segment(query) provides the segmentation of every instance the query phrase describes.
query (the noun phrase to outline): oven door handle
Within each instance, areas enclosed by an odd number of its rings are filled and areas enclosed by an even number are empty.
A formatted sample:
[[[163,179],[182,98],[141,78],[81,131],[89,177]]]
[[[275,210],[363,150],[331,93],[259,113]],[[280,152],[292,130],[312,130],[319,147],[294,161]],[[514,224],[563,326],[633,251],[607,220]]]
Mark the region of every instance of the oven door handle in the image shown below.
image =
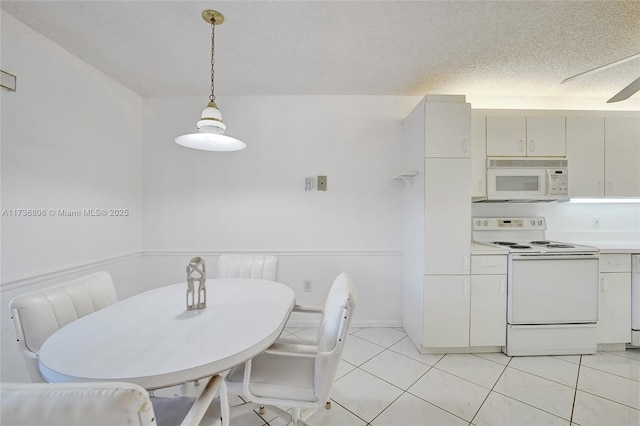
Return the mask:
[[[510,256],[514,260],[582,260],[599,259],[599,253],[586,253],[584,254],[556,254],[558,255],[550,254],[514,254]]]

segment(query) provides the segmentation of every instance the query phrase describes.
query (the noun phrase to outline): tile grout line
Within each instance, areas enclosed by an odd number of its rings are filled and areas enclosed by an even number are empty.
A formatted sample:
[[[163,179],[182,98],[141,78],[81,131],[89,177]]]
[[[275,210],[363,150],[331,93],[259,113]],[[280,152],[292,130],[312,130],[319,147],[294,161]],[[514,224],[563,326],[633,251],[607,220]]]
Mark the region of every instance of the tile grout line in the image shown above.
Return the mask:
[[[633,378],[609,371],[594,367],[595,366],[584,365],[584,368],[590,369],[596,371],[620,378],[640,383],[640,380],[637,380]],[[628,359],[630,358],[625,358]]]
[[[572,403],[572,408],[570,418],[570,422],[572,425],[575,409],[575,405],[577,397],[578,385],[580,376],[580,372],[582,364],[582,355],[580,355],[580,357],[578,365],[578,369],[575,386],[574,391],[574,395]]]
[[[501,373],[496,380],[486,396],[483,401],[478,408],[476,412],[469,423],[469,424],[473,424],[473,422],[491,394],[493,392],[496,385],[503,375],[510,363],[512,359],[511,357],[510,357],[507,363],[508,364],[505,364],[503,369]]]
[[[424,373],[417,378],[414,382],[405,389],[403,389],[375,375],[364,370],[362,371],[366,372],[383,381],[402,390],[402,393],[386,407],[371,420],[368,424],[369,425],[376,419],[394,403],[404,395],[407,394],[419,399],[432,406],[447,413],[464,421],[469,423],[467,420],[435,404],[409,392],[409,388],[410,388],[414,385],[423,377],[430,371],[435,368],[435,364],[433,365],[429,365],[429,369]],[[446,356],[446,354],[436,362],[436,364]],[[392,349],[387,349],[390,350],[395,353]],[[407,357],[409,359],[413,358]]]

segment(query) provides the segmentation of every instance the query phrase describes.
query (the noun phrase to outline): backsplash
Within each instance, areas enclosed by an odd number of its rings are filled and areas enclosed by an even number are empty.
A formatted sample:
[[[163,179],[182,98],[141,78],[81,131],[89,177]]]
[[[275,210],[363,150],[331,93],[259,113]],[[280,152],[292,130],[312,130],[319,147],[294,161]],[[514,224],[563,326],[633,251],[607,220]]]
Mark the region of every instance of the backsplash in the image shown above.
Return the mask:
[[[517,217],[542,216],[546,218],[547,228],[547,238],[562,241],[640,241],[640,203],[571,203],[554,202],[550,203],[478,203],[472,205],[472,217]],[[594,228],[594,218],[599,218],[599,227]]]

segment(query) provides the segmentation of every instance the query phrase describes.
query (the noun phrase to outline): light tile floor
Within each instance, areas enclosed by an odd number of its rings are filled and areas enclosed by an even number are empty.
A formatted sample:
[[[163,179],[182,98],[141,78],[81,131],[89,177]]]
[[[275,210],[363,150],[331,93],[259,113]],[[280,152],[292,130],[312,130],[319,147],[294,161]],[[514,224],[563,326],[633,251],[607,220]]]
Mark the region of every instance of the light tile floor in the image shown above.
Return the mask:
[[[470,354],[423,355],[418,352],[403,330],[399,328],[364,328],[351,330],[332,392],[332,410],[321,409],[307,421],[312,426],[388,425],[393,426],[464,425],[493,425],[570,425],[625,426],[640,425],[640,349],[612,352],[600,352],[595,355],[569,356],[509,357],[500,353]],[[285,423],[268,412],[263,417],[253,412],[232,419],[233,426],[281,426]],[[313,338],[318,329],[287,328],[284,333],[289,337]]]

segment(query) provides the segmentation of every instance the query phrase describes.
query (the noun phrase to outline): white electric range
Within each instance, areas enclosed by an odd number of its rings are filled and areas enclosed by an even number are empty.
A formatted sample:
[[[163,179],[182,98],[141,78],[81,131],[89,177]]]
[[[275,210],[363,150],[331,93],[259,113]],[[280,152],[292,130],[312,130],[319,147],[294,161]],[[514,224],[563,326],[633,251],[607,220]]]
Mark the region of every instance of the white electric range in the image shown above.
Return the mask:
[[[507,302],[507,343],[503,350],[509,356],[536,355],[594,354],[597,348],[596,326],[598,318],[599,279],[598,248],[548,240],[545,238],[546,222],[544,217],[517,218],[473,218],[473,237],[475,242],[505,249],[508,255]]]

